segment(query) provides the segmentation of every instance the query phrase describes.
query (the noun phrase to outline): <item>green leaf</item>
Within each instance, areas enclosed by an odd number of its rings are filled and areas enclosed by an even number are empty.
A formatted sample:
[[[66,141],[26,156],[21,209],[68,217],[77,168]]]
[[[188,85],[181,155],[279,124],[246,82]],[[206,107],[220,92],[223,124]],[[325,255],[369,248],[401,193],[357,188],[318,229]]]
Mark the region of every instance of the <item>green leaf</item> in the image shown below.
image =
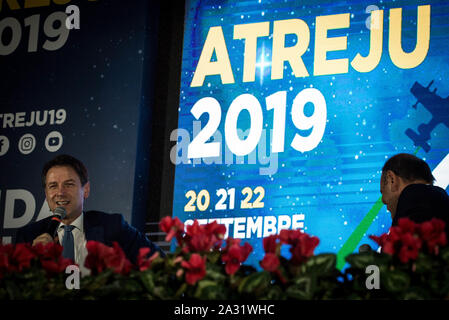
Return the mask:
[[[416,268],[415,272],[418,273],[426,273],[430,272],[431,273],[434,271],[436,262],[435,259],[429,256],[422,253],[420,253],[415,263]]]
[[[320,254],[310,257],[303,265],[302,272],[305,273],[312,272],[318,274],[328,273],[333,271],[336,267],[336,255],[334,254]]]
[[[316,279],[311,276],[303,276],[295,279],[293,284],[286,289],[286,293],[288,297],[295,299],[302,300],[312,300],[316,287]]]
[[[159,257],[152,261],[151,265],[151,269],[154,273],[155,272],[158,270],[159,270],[166,268],[170,268],[168,267],[173,264],[170,262],[174,260],[171,258],[163,258]]]
[[[154,286],[153,273],[149,271],[144,271],[146,272],[141,272],[139,273],[139,277],[144,287],[149,293],[153,293],[154,289]]]
[[[198,282],[197,288],[194,294],[194,297],[201,300],[210,300],[225,299],[225,292],[226,292],[223,287],[218,285],[216,282],[208,280],[202,280]]]
[[[431,297],[428,291],[422,288],[412,287],[414,288],[409,288],[405,293],[402,298],[404,300],[426,300],[431,299]]]
[[[175,298],[179,299],[182,295],[183,296],[186,291],[188,287],[187,283],[183,282],[185,283],[182,283],[180,287],[178,289],[175,294]]]
[[[430,277],[426,278],[425,280],[428,285],[429,289],[430,287],[432,291],[437,293],[440,292],[440,288],[444,286],[444,285],[436,274],[431,274]],[[436,270],[435,271],[436,273]]]
[[[265,271],[261,271],[263,272],[257,272],[250,275],[244,278],[240,284],[238,288],[238,292],[241,293],[246,293],[250,294],[259,292],[264,290],[268,287],[270,283],[271,277],[269,273]]]
[[[7,292],[5,288],[4,289],[0,283],[0,300],[2,301],[7,299]]]
[[[207,256],[207,259],[212,263],[214,264],[217,263],[217,262],[220,258],[222,254],[220,251],[212,251],[214,252],[210,252]]]
[[[269,287],[266,297],[266,299],[271,300],[282,300],[285,298],[285,294],[279,286],[275,285]]]
[[[408,289],[410,285],[410,278],[408,274],[399,270],[391,270],[383,273],[380,277],[381,283],[381,288],[383,285],[385,289],[390,292],[402,292]]]
[[[96,294],[103,297],[118,297],[123,291],[120,281],[115,280],[106,284],[100,289],[96,290]]]
[[[222,282],[226,281],[227,276],[226,273],[225,275],[221,266],[207,264],[207,278],[213,280],[217,282]]]
[[[154,289],[153,294],[154,292],[154,296],[160,299],[175,299],[179,297],[173,296],[173,295],[172,291],[168,290],[165,286],[155,286]]]
[[[369,252],[357,253],[346,256],[346,260],[353,268],[365,270],[367,266],[371,265],[375,265],[380,267],[381,265],[386,264],[391,260],[390,256],[382,253],[378,253],[374,251]]]
[[[6,287],[6,289],[8,293],[8,295],[11,300],[22,299],[21,291],[15,282],[8,279],[8,280],[5,281]]]
[[[92,284],[96,284],[99,285],[106,283],[111,276],[113,276],[113,271],[110,269],[105,269],[104,271],[98,274],[94,274],[88,277],[85,278],[88,279],[89,279]]]
[[[116,282],[119,284],[120,288],[120,294],[123,295],[134,293],[138,293],[142,292],[142,286],[139,282],[134,279],[130,279],[129,277],[122,277]]]
[[[443,260],[447,263],[449,263],[449,246],[447,247],[446,247],[440,250],[440,255]]]

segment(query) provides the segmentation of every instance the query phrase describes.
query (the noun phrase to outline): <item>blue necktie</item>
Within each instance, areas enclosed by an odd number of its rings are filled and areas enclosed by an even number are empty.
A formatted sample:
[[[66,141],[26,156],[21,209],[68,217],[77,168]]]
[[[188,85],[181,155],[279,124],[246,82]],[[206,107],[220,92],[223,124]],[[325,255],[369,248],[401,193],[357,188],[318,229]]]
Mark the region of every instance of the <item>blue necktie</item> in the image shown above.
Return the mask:
[[[64,258],[68,258],[74,260],[74,240],[73,236],[72,231],[75,227],[71,225],[64,225],[64,234],[62,242],[63,250],[62,254]]]

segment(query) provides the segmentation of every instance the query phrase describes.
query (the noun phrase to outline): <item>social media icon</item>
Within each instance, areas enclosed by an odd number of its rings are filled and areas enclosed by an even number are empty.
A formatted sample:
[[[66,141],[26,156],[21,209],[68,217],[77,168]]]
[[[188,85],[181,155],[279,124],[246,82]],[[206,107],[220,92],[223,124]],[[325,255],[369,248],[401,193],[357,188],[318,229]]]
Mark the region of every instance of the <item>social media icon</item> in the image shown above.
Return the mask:
[[[60,149],[63,143],[63,138],[60,132],[56,131],[51,131],[47,136],[45,141],[45,145],[46,149],[50,152],[55,152]]]
[[[51,137],[49,140],[49,146],[53,146],[51,147],[58,146],[60,143],[60,139],[57,137]]]
[[[35,137],[31,134],[26,134],[22,136],[19,141],[18,148],[21,153],[26,155],[27,154],[32,153],[36,145],[36,141]]]
[[[0,156],[2,156],[8,152],[9,148],[9,139],[5,136],[1,135],[3,136],[0,136]]]

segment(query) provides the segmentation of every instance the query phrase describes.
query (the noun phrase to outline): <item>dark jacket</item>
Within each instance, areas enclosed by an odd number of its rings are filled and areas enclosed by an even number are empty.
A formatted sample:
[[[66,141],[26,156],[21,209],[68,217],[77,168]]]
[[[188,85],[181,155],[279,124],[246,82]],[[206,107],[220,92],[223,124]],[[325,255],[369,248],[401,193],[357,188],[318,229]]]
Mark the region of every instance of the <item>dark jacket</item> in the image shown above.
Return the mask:
[[[146,236],[130,225],[126,222],[121,214],[109,214],[97,211],[89,211],[84,213],[83,221],[84,227],[85,237],[87,241],[91,240],[101,242],[109,246],[115,241],[121,246],[127,257],[132,263],[136,263],[138,253],[140,248],[145,247],[149,247],[152,253],[159,251],[163,257],[165,253],[156,245],[149,240]],[[16,234],[16,243],[25,242],[31,243],[38,236],[46,232],[51,217],[49,217],[25,226],[19,229]]]
[[[411,184],[404,188],[399,197],[396,213],[393,219],[392,224],[393,226],[397,225],[399,218],[407,217],[417,223],[421,223],[434,218],[442,219],[446,224],[446,232],[449,236],[449,197],[445,190],[436,186],[421,184]]]

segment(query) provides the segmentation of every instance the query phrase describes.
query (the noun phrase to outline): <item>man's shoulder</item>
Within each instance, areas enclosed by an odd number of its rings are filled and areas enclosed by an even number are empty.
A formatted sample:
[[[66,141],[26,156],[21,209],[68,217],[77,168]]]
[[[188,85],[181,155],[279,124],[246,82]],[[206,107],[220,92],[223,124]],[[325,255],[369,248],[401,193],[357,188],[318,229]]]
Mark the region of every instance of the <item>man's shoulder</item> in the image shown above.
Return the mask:
[[[106,222],[118,222],[122,220],[122,215],[118,213],[109,213],[93,210],[84,213],[84,217],[89,223],[94,224],[102,224]]]
[[[407,195],[408,198],[412,198],[417,199],[414,197],[423,198],[429,198],[430,196],[430,199],[437,198],[444,200],[449,200],[449,196],[445,190],[438,186],[431,185],[425,184],[413,184],[406,186],[403,191],[404,195]]]
[[[394,225],[400,218],[407,217],[419,223],[430,219],[434,217],[449,221],[449,197],[444,189],[436,186],[423,184],[413,184],[407,186],[400,195],[396,213],[392,225]]]

